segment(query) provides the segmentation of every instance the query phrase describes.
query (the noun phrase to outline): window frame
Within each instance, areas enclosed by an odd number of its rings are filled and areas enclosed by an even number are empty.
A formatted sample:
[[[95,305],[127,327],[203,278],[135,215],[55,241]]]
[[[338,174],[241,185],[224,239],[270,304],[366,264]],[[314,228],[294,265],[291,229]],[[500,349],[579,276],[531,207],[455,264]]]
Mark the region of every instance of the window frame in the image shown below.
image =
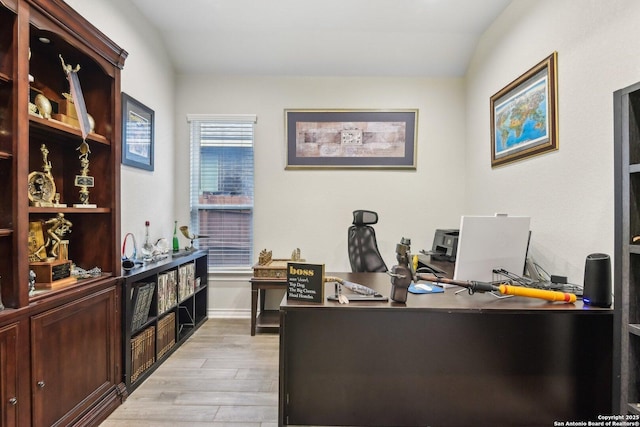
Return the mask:
[[[249,256],[248,264],[232,265],[228,264],[219,266],[212,264],[214,261],[209,248],[208,269],[211,272],[228,274],[247,273],[252,272],[254,253],[254,241],[253,218],[255,207],[255,196],[254,192],[255,174],[255,126],[257,122],[257,116],[253,114],[230,115],[214,114],[187,114],[187,120],[189,128],[190,163],[189,178],[190,222],[190,229],[197,234],[199,233],[201,212],[205,210],[216,212],[232,210],[249,211],[250,217],[248,243]],[[202,203],[201,167],[200,158],[202,147],[202,138],[194,133],[195,125],[199,133],[202,123],[211,124],[231,124],[244,125],[251,124],[252,128],[251,135],[251,164],[250,168],[251,176],[250,194],[240,193],[241,198],[243,203],[235,204],[222,203],[216,206],[210,203]],[[236,147],[243,147],[242,142]],[[233,144],[226,147],[234,147]],[[250,196],[250,200],[245,199]]]

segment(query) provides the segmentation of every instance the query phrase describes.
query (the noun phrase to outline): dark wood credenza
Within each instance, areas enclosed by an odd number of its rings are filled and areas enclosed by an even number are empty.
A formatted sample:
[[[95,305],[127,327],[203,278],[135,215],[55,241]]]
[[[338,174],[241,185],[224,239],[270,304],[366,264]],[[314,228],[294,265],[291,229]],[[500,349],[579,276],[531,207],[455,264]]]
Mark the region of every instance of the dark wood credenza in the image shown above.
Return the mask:
[[[415,295],[409,294],[406,304],[387,302],[352,302],[346,305],[328,301],[318,305],[283,299],[281,304],[279,424],[284,425],[449,426],[554,425],[554,421],[587,421],[612,412],[612,380],[613,310],[583,307],[581,300],[574,304],[563,304],[519,297],[499,299],[489,294],[470,295],[460,288],[447,288],[444,293]],[[390,292],[389,276],[383,273],[328,273],[371,287],[386,295]],[[334,284],[326,284],[326,296],[334,293]]]

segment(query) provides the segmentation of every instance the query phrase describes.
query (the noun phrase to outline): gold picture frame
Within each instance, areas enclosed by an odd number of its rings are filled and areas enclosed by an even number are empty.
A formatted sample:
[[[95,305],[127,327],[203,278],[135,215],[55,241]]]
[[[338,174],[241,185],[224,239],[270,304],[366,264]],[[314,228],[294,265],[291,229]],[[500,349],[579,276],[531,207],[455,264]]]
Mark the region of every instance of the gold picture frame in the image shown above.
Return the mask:
[[[558,149],[557,78],[557,51],[553,53],[495,94],[490,98],[491,128],[491,166],[496,167]]]

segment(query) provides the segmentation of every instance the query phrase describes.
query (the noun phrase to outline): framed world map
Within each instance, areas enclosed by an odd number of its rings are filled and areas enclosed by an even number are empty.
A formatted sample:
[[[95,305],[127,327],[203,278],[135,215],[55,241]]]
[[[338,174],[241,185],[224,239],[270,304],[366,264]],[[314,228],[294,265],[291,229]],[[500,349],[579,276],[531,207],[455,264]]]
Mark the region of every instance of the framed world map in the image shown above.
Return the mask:
[[[491,97],[491,167],[499,166],[549,151],[558,149],[557,130],[557,53],[555,51],[549,56]]]

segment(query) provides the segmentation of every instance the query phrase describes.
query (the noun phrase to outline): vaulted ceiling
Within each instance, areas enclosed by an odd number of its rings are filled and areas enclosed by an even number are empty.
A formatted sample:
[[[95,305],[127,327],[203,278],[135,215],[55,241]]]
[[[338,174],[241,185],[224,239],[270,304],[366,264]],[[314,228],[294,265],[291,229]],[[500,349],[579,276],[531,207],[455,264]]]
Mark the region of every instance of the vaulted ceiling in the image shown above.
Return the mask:
[[[463,76],[479,37],[512,0],[183,0],[130,0],[157,29],[178,72],[247,75],[344,76]]]

